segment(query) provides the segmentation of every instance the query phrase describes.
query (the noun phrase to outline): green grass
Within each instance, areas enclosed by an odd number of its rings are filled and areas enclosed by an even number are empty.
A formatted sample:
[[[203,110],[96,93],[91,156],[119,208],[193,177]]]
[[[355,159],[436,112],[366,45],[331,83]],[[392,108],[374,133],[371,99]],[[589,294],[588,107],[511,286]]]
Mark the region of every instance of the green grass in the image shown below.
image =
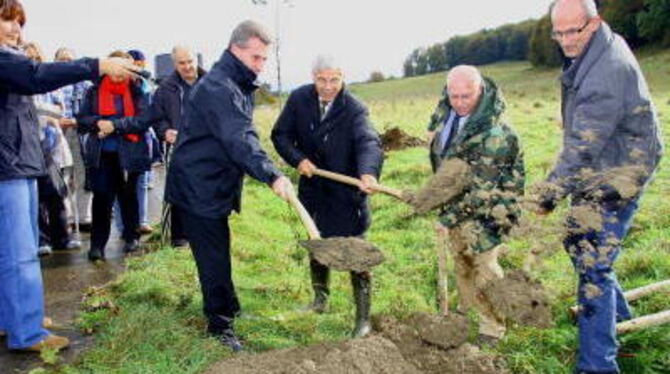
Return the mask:
[[[83,313],[81,320],[82,327],[96,330],[97,343],[73,366],[49,368],[68,373],[195,373],[232,354],[204,334],[205,322],[201,312],[201,298],[196,272],[190,252],[166,249],[129,261],[129,269],[108,289],[92,300],[110,299],[117,308]],[[247,181],[243,201],[243,214],[232,218],[234,276],[244,311],[236,326],[252,352],[347,339],[354,315],[348,274],[334,273],[329,314],[317,315],[298,311],[311,297],[306,252],[296,244],[305,234],[291,209],[273,196],[267,187],[253,181]],[[400,317],[416,311],[435,311],[436,260],[432,230],[433,217],[410,219],[408,209],[385,195],[371,198],[374,215],[368,238],[386,251],[387,261],[375,270],[373,313],[389,313]],[[575,277],[568,259],[556,238],[543,237],[542,230],[560,225],[565,206],[540,223],[543,227],[532,237],[514,239],[501,262],[507,268],[520,266],[529,248],[541,245],[551,249],[538,273],[551,294],[556,327],[544,330],[513,326],[497,349],[514,373],[571,373],[576,346],[576,329],[569,321],[565,311],[574,301]],[[484,72],[495,79],[504,91],[508,104],[507,119],[515,126],[523,141],[530,183],[541,180],[551,167],[559,146],[560,134],[557,70],[537,70],[524,63],[514,62],[483,67]],[[670,211],[668,161],[666,156],[655,181],[644,196],[633,230],[624,243],[625,249],[617,264],[619,278],[626,289],[670,278]],[[421,137],[445,81],[442,74],[353,86],[352,90],[369,105],[373,121],[380,132],[395,125],[414,135]],[[638,353],[636,357],[619,359],[625,373],[670,373],[670,327],[666,326],[622,336],[622,351]],[[385,184],[397,187],[417,187],[429,174],[427,151],[419,148],[388,153],[383,174]],[[644,55],[642,62],[663,124],[670,112],[670,54],[666,52]],[[647,314],[670,308],[670,301],[666,294],[646,298],[634,304],[636,314]],[[276,109],[260,107],[256,116],[266,149],[271,149],[267,136],[277,114]],[[452,293],[450,302],[455,306],[457,296]]]

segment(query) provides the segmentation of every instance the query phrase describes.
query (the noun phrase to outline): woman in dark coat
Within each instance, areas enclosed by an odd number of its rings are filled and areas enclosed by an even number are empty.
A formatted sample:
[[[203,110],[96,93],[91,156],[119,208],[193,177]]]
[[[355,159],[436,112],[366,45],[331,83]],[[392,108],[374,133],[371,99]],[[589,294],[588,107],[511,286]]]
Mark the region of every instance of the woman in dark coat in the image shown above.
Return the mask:
[[[138,202],[136,190],[140,174],[149,170],[151,162],[149,148],[145,138],[146,129],[140,132],[124,132],[120,128],[108,133],[100,131],[103,123],[139,115],[148,108],[149,96],[136,81],[123,76],[106,75],[87,92],[81,110],[77,115],[78,131],[82,134],[89,134],[84,145],[85,160],[89,185],[93,193],[91,244],[88,256],[91,261],[105,259],[105,248],[110,234],[113,203],[118,197],[123,223],[124,253],[134,252],[138,247],[139,228]],[[110,57],[121,57],[132,61],[131,57],[125,52],[118,51],[111,54]]]
[[[0,0],[0,239],[0,325],[0,335],[6,335],[8,347],[13,350],[39,352],[44,349],[61,349],[69,344],[68,338],[54,336],[42,326],[44,319],[44,306],[42,280],[37,252],[37,195],[36,178],[45,175],[44,157],[39,140],[37,116],[31,95],[48,92],[69,84],[88,79],[94,79],[101,73],[126,73],[135,69],[125,61],[84,59],[68,63],[37,64],[31,61],[19,51],[22,27],[26,19],[22,4],[17,0]]]

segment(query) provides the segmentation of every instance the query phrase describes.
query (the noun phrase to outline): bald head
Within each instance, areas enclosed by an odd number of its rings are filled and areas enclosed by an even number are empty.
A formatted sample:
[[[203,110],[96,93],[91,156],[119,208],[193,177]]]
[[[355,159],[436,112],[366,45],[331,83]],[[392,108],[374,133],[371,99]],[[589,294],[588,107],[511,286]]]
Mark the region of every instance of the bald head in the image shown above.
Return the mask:
[[[447,89],[450,103],[453,109],[457,112],[459,116],[465,116],[469,115],[473,112],[477,105],[482,92],[482,87],[483,79],[479,71],[475,67],[467,65],[460,65],[451,69],[447,76]]]
[[[476,85],[480,86],[482,82],[482,78],[481,74],[478,69],[473,66],[469,65],[458,65],[450,70],[447,75],[447,85],[450,86],[452,82],[456,80],[461,81],[465,81],[470,82]]]
[[[578,16],[582,16],[584,19],[593,18],[598,16],[598,12],[596,4],[594,0],[557,0],[552,3],[551,8],[551,16],[553,20],[556,11],[564,12],[568,11]]]
[[[594,0],[556,0],[552,5],[551,13],[552,27],[552,37],[560,46],[565,56],[569,58],[576,58],[582,54],[594,34],[598,29],[600,25],[600,20]]]
[[[173,48],[171,54],[175,69],[183,80],[191,85],[198,79],[197,59],[190,47],[179,45]]]

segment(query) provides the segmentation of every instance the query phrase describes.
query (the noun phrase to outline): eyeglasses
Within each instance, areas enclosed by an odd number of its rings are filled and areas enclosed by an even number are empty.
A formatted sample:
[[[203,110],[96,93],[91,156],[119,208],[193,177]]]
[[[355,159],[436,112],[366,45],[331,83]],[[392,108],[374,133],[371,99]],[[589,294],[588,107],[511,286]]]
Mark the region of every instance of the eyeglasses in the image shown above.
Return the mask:
[[[551,38],[556,41],[560,40],[564,38],[570,38],[574,37],[579,34],[582,33],[591,21],[591,19],[590,19],[586,21],[586,22],[582,27],[578,28],[571,28],[564,31],[552,31],[551,34]]]

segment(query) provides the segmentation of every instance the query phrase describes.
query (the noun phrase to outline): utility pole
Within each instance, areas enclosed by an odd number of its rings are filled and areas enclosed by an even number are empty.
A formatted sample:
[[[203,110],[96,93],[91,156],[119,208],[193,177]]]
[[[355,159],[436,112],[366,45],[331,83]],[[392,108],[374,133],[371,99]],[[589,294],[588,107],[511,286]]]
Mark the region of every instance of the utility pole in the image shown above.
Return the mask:
[[[278,101],[279,109],[281,111],[283,106],[282,97],[281,63],[281,6],[285,5],[292,8],[294,5],[292,0],[252,0],[252,4],[267,6],[269,1],[274,1],[275,9],[274,7],[275,17],[275,53],[276,61]]]

